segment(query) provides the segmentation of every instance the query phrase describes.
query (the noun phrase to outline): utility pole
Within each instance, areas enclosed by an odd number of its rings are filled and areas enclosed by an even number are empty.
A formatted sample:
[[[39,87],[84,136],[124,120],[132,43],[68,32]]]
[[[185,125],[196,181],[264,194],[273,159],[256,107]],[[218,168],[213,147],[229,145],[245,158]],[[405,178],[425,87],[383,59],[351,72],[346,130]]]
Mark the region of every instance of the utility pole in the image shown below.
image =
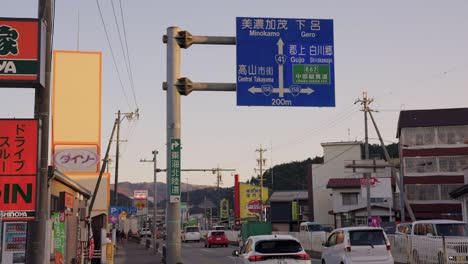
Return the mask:
[[[34,118],[39,119],[40,134],[39,153],[39,172],[36,189],[37,193],[36,210],[36,219],[28,224],[28,236],[29,238],[26,255],[26,259],[27,263],[45,263],[47,254],[44,245],[48,234],[46,234],[47,226],[47,220],[49,216],[49,203],[48,174],[49,122],[50,114],[50,82],[51,70],[53,25],[52,14],[52,0],[39,0],[38,7],[38,15],[39,23],[44,23],[46,27],[45,51],[45,79],[44,88],[35,88]]]
[[[152,230],[153,236],[153,254],[157,254],[156,242],[156,238],[155,234],[156,228],[157,208],[157,171],[158,173],[157,164],[157,156],[158,152],[157,150],[153,150],[152,152],[153,156],[152,160],[141,159],[140,162],[153,162],[154,166],[154,170],[153,191],[153,229],[155,230]]]
[[[120,134],[120,126],[121,114],[120,109],[117,114],[117,119],[118,121],[117,125],[116,144],[116,154],[115,169],[115,173],[114,178],[115,176],[114,185],[114,205],[117,206],[118,206],[118,182],[119,162],[119,158]]]
[[[117,118],[118,122],[117,124],[116,145],[116,152],[115,169],[114,190],[114,205],[118,207],[118,184],[119,164],[119,157],[120,153],[119,148],[121,140],[120,139],[120,125],[124,118],[131,119],[133,119],[134,115],[135,115],[138,120],[139,116],[139,111],[137,108],[135,112],[125,113],[123,113],[119,110],[117,114]]]
[[[389,154],[384,144],[382,137],[375,121],[371,112],[369,112],[372,121],[375,128],[381,144],[384,151],[385,158],[386,158],[388,162],[391,162]],[[404,192],[403,188],[400,189],[401,196],[403,199],[407,210],[412,222],[416,221],[413,211],[407,198],[405,193]],[[402,186],[401,181],[396,175],[396,171],[395,166],[391,166],[391,170],[392,176],[395,180],[395,182],[398,186]],[[400,167],[402,167],[402,164],[400,164]],[[403,217],[401,221],[404,221]],[[401,210],[404,211],[404,208]]]
[[[186,184],[187,188],[186,192],[187,198],[187,213],[186,211],[187,217],[187,221],[189,221],[189,213],[190,205],[189,200],[190,202],[189,197],[189,179],[188,177],[186,178],[187,182],[187,186]]]
[[[263,166],[265,163],[265,159],[263,159],[263,152],[265,152],[268,150],[262,148],[262,145],[260,145],[260,148],[255,150],[255,152],[259,152],[259,159],[257,159],[258,165],[259,163],[260,179],[260,200],[261,208],[260,221],[264,221],[263,212],[264,208],[263,201]]]
[[[365,130],[365,159],[368,160],[369,158],[368,131],[368,127],[367,114],[371,111],[368,106],[369,106],[369,104],[373,102],[373,99],[367,97],[367,92],[363,92],[363,99],[358,98],[355,102],[356,105],[356,103],[360,103],[364,107],[360,110],[364,112]],[[371,199],[370,182],[370,178],[371,174],[369,173],[364,173],[366,180],[367,205],[367,219],[369,224],[372,215],[371,208]]]

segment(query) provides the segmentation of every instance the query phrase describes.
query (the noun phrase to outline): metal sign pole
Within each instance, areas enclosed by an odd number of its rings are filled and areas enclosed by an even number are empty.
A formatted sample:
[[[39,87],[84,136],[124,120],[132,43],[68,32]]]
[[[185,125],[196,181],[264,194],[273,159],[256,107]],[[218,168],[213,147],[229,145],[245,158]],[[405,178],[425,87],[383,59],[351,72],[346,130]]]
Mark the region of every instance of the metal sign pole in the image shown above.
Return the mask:
[[[171,264],[182,263],[181,258],[181,240],[180,236],[181,232],[181,228],[180,221],[181,217],[180,206],[180,200],[171,202],[171,173],[173,173],[171,158],[172,148],[171,143],[172,139],[180,139],[181,123],[180,95],[176,86],[177,81],[180,76],[180,47],[176,38],[181,29],[177,27],[169,27],[167,30],[167,82],[168,86],[167,95],[167,152],[166,150],[167,158],[167,207],[166,227],[167,229],[167,241],[166,246],[167,250],[166,257],[166,263]]]

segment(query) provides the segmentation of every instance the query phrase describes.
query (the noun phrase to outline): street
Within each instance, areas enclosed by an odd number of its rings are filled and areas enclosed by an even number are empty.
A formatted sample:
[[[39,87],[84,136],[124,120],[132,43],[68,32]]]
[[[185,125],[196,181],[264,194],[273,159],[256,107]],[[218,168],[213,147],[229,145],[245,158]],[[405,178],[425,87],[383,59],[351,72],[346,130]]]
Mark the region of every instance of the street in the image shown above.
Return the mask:
[[[221,247],[205,248],[203,242],[198,243],[182,243],[182,259],[183,263],[195,263],[214,264],[225,263],[232,264],[236,263],[236,257],[231,256],[233,251],[239,248],[237,246]],[[312,260],[312,264],[317,264],[321,261],[317,260]]]
[[[205,248],[203,242],[197,243],[182,243],[182,259],[183,263],[204,263],[208,264],[223,263],[235,263],[234,258],[232,255],[232,251],[239,248],[235,246],[219,247]]]

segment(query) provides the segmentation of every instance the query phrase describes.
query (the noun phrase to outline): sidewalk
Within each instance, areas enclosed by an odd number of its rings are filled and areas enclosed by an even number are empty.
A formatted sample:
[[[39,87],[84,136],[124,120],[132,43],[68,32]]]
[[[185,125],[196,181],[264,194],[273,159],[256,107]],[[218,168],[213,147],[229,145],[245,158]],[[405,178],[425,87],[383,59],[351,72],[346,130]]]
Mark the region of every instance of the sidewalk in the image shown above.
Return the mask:
[[[114,257],[114,264],[125,264],[129,263],[148,264],[158,264],[162,263],[162,255],[158,252],[155,256],[153,253],[152,248],[148,249],[145,246],[134,241],[123,241],[118,244]]]

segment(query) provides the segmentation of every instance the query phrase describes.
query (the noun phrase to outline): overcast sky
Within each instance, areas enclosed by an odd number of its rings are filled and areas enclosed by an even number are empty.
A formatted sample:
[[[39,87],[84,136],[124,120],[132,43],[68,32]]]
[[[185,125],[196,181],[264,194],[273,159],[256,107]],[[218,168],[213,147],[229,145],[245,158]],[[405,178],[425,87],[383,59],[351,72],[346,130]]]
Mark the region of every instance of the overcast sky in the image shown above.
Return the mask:
[[[371,107],[381,112],[374,114],[386,143],[395,141],[399,110],[468,107],[468,1],[461,0],[443,1],[324,1],[306,0],[302,1],[250,0],[222,1],[218,0],[180,1],[122,0],[127,39],[132,67],[136,101],[133,97],[110,0],[99,1],[118,67],[116,71],[96,2],[92,0],[74,1],[61,0],[56,2],[54,48],[64,50],[99,51],[103,53],[102,118],[102,149],[105,150],[117,110],[130,112],[140,108],[140,119],[136,121],[123,121],[121,136],[129,142],[122,143],[119,180],[135,182],[152,181],[152,164],[138,162],[142,158],[151,159],[151,150],[159,149],[158,167],[165,168],[166,112],[166,95],[160,85],[166,78],[166,46],[161,42],[168,26],[177,26],[195,35],[236,36],[235,17],[320,18],[334,20],[335,81],[336,108],[296,107],[236,107],[236,94],[232,92],[195,92],[182,99],[182,168],[213,168],[217,166],[236,169],[244,181],[255,174],[257,150],[261,145],[266,148],[267,166],[324,155],[320,143],[364,139],[363,115],[353,103],[365,91],[375,100]],[[234,46],[206,46],[196,45],[182,51],[182,76],[201,82],[236,82],[236,50]],[[33,91],[29,89],[0,89],[0,118],[33,117]],[[37,2],[28,0],[2,1],[0,17],[37,17]],[[208,173],[182,173],[183,180],[195,184],[215,185],[216,177]],[[233,186],[232,173],[223,173],[224,186]],[[115,0],[114,5],[122,34],[119,0]],[[377,138],[374,130],[370,128],[370,138]],[[165,182],[165,176],[161,173],[158,178]],[[118,80],[119,73],[123,83],[123,89]]]

